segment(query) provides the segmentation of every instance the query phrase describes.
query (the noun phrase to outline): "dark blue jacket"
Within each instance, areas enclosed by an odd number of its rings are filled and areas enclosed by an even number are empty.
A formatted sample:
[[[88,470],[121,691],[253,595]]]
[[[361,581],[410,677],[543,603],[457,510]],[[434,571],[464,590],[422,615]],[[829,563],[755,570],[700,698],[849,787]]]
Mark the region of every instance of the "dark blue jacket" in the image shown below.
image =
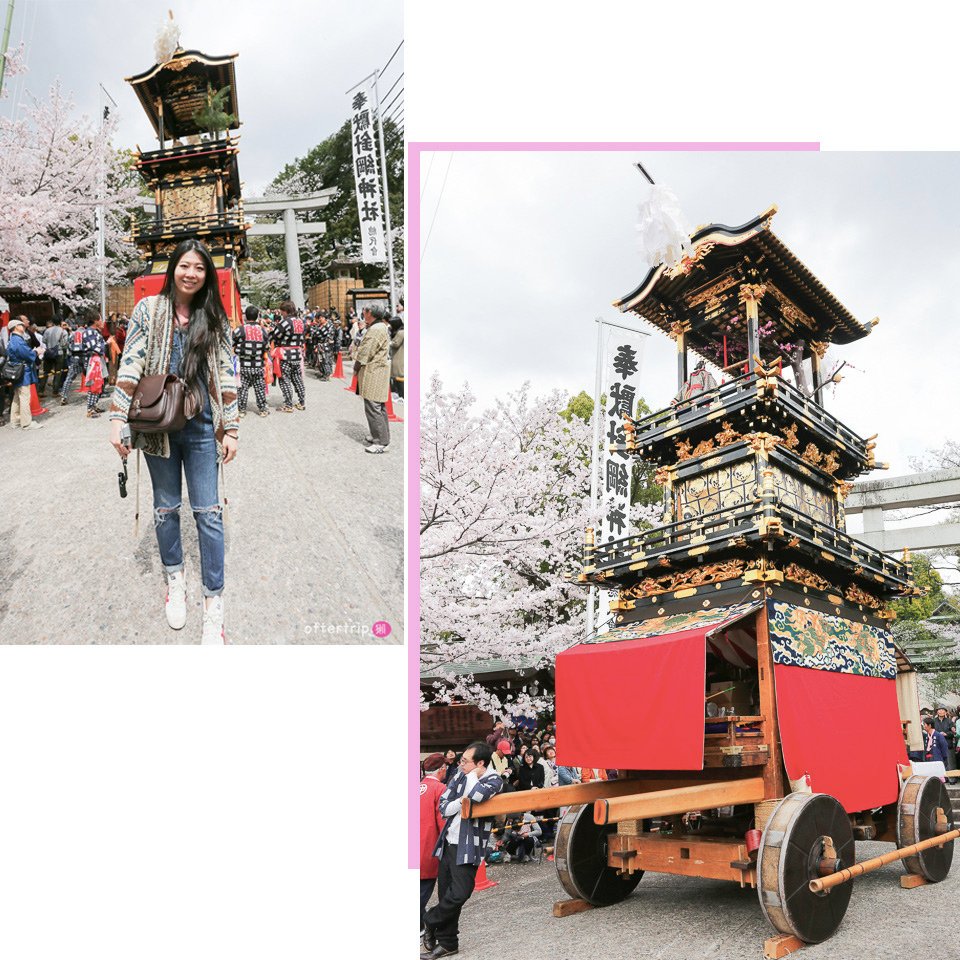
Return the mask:
[[[19,381],[13,383],[13,387],[28,386],[38,382],[34,366],[37,360],[37,352],[30,348],[20,334],[12,334],[10,340],[8,350],[8,360],[13,363],[24,363],[24,371]]]
[[[925,730],[924,737],[924,749],[926,759],[934,761],[942,761],[946,765],[948,758],[948,747],[947,742],[943,734],[938,731],[932,731],[932,743],[931,740],[931,733]]]

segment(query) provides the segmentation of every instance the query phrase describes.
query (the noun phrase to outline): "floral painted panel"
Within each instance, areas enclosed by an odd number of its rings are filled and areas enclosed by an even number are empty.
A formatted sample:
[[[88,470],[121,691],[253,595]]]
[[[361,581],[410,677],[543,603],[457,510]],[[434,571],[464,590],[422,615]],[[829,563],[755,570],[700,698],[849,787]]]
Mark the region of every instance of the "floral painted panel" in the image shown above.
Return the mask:
[[[769,605],[769,632],[775,663],[805,667],[849,674],[894,679],[896,675],[895,651],[889,633],[873,626],[783,602],[771,601]]]
[[[753,610],[758,608],[759,604],[745,603],[731,606],[697,610],[687,613],[667,615],[653,618],[626,626],[616,627],[588,642],[607,642],[643,639],[695,630],[721,626],[740,619]]]
[[[773,477],[777,494],[781,501],[799,512],[830,526],[836,526],[836,501],[830,494],[806,482],[789,472],[773,467]]]
[[[752,503],[757,494],[756,462],[751,458],[707,472],[677,484],[675,508],[677,519],[692,519],[723,508],[730,509],[745,504]]]

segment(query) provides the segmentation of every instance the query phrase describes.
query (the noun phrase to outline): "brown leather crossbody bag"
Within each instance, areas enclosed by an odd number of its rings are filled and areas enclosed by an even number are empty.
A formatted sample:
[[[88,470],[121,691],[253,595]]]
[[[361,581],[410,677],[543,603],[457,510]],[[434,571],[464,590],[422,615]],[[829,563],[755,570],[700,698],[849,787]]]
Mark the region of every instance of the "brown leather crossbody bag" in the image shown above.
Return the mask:
[[[185,389],[183,381],[173,374],[165,374],[142,377],[136,388],[128,413],[128,422],[132,430],[141,433],[165,433],[179,431],[185,426],[187,419],[185,407]]]
[[[132,431],[143,433],[166,433],[180,431],[198,411],[198,399],[188,390],[183,380],[168,372],[167,373],[142,377],[135,390],[128,413],[128,422]],[[171,330],[171,357],[172,353],[172,334]]]

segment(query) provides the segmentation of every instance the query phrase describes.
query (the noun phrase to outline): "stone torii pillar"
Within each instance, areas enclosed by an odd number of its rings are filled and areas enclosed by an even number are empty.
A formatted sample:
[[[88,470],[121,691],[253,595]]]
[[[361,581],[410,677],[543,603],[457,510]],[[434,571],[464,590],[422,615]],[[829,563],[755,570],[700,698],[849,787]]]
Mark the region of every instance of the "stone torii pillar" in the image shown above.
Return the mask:
[[[247,231],[248,236],[283,235],[284,239],[291,300],[301,309],[305,307],[301,264],[298,241],[301,234],[322,234],[326,232],[326,223],[307,223],[297,219],[297,211],[317,209],[330,203],[337,190],[332,188],[296,198],[283,197],[243,199],[244,214],[268,214],[283,213],[282,223],[255,223]]]

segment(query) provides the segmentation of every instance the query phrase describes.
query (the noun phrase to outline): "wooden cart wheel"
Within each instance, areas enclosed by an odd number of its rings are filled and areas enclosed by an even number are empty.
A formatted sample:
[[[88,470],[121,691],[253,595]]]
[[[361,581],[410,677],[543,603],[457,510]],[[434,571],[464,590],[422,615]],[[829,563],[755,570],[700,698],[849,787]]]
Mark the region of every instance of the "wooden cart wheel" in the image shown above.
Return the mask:
[[[640,881],[643,871],[636,871],[631,874],[621,874],[614,868],[608,866],[607,839],[616,829],[616,824],[596,825],[593,819],[593,804],[569,807],[559,825],[555,849],[555,862],[560,883],[571,897],[584,900],[595,906],[606,906],[619,902],[629,895]]]
[[[956,828],[949,795],[942,781],[936,777],[913,775],[904,782],[898,803],[897,844],[900,849]],[[920,875],[930,882],[939,882],[947,876],[952,865],[954,840],[946,844],[922,851],[902,861],[907,873]],[[942,812],[946,822],[937,830],[938,810]]]
[[[762,834],[757,870],[760,903],[767,920],[781,934],[794,935],[808,943],[819,943],[831,936],[839,926],[846,912],[852,893],[852,880],[819,894],[811,892],[808,885],[810,880],[855,864],[855,844],[849,817],[837,800],[826,794],[793,793],[784,798],[775,809]]]

